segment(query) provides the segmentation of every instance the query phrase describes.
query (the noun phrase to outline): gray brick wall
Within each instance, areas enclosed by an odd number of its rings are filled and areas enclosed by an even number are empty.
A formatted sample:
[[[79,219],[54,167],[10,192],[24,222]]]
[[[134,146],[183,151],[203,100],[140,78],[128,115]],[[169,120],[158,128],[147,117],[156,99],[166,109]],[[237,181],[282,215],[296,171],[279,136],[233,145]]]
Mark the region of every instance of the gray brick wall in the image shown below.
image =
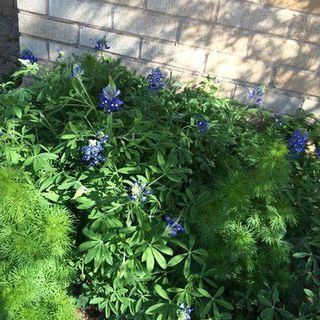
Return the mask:
[[[115,57],[120,57],[128,67],[147,74],[152,67],[159,66],[171,77],[200,80],[208,75],[216,77],[219,83],[219,95],[246,101],[247,89],[263,83],[268,85],[269,90],[264,99],[264,104],[272,110],[292,112],[301,107],[309,111],[320,113],[320,9],[313,8],[308,11],[295,0],[129,0],[16,0],[19,11],[20,41],[21,47],[27,46],[35,52],[41,59],[54,61],[57,57],[57,49],[60,48],[69,54],[92,50],[97,40],[105,35],[111,46],[110,54]],[[9,0],[0,0],[13,4]]]

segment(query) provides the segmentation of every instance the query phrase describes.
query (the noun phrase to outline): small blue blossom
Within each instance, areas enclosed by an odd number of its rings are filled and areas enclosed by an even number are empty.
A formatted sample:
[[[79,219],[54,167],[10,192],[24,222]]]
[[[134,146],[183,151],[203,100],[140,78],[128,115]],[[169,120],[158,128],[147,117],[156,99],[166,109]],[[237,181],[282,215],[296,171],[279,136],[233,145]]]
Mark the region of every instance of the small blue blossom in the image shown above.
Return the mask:
[[[151,190],[147,189],[147,184],[143,184],[138,180],[137,180],[130,186],[132,187],[128,188],[129,192],[129,199],[133,201],[139,201],[144,202],[146,201],[148,197],[152,192]]]
[[[205,120],[200,120],[202,121],[198,121],[196,124],[198,128],[199,132],[203,134],[207,132],[209,128],[209,122]]]
[[[183,226],[176,221],[176,219],[170,218],[167,214],[166,216],[165,214],[164,219],[167,223],[167,228],[169,231],[171,236],[175,237],[180,233],[185,233],[185,230]]]
[[[164,78],[165,78],[163,73],[162,72],[158,66],[157,68],[156,68],[152,70],[151,74],[148,75],[149,84],[149,88],[148,86],[149,91],[156,91],[161,90],[164,86],[164,81],[163,83]]]
[[[106,161],[106,158],[103,156],[104,146],[108,139],[108,136],[103,136],[98,140],[94,139],[89,141],[88,145],[82,148],[81,150],[83,155],[82,156],[82,160],[88,164],[89,166],[96,167],[100,165],[102,163]]]
[[[33,64],[38,61],[38,60],[30,49],[24,49],[23,51],[22,49],[21,55],[21,59],[25,60],[29,60],[31,64]]]
[[[194,310],[194,308],[192,307],[188,307],[183,303],[179,305],[178,304],[179,309],[178,314],[179,318],[177,319],[182,320],[191,320],[191,314]]]
[[[289,140],[288,147],[290,151],[289,154],[290,157],[296,158],[302,153],[304,153],[307,147],[307,144],[309,140],[309,136],[307,132],[303,132],[299,129],[294,131]]]
[[[274,119],[279,129],[280,128],[283,126],[283,117],[277,113],[274,113],[273,118],[274,116]]]
[[[103,109],[104,111],[111,112],[119,111],[120,110],[120,106],[123,105],[123,101],[119,98],[120,93],[121,94],[120,90],[119,90],[114,86],[109,85],[103,89],[102,94],[99,95],[100,103],[99,102],[99,107]]]
[[[265,89],[265,87],[263,86],[258,86],[253,89],[248,91],[248,98],[256,105],[260,106],[262,101],[262,97],[264,93]]]
[[[320,158],[320,146],[318,146],[315,151],[315,152],[317,156],[319,160]]]
[[[97,41],[95,46],[95,50],[98,51],[104,51],[110,49],[110,47],[107,42],[105,37],[102,38],[98,40]]]
[[[79,79],[80,79],[83,74],[84,74],[84,70],[80,64],[74,64],[72,67],[72,73],[71,71],[72,77]]]

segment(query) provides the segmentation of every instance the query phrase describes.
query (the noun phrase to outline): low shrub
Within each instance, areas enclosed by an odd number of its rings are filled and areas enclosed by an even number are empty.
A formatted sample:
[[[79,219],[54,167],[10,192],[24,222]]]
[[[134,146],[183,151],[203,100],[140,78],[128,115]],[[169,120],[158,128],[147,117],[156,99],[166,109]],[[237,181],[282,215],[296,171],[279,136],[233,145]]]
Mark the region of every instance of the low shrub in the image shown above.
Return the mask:
[[[52,70],[39,74],[37,65],[29,63],[14,75],[33,74],[34,83],[26,88],[13,88],[10,83],[2,85],[0,158],[4,163],[21,167],[31,173],[43,196],[55,203],[67,206],[78,218],[83,229],[77,236],[79,251],[74,263],[79,271],[78,283],[82,289],[78,299],[78,307],[94,306],[107,319],[308,319],[314,319],[319,311],[319,168],[320,124],[315,117],[301,112],[295,116],[273,115],[258,108],[247,108],[233,101],[217,98],[215,83],[209,80],[197,86],[183,88],[173,82],[166,81],[158,68],[147,78],[132,73],[113,59],[86,54],[69,58],[60,58]],[[257,99],[251,91],[250,96],[258,104],[263,90],[259,89]]]

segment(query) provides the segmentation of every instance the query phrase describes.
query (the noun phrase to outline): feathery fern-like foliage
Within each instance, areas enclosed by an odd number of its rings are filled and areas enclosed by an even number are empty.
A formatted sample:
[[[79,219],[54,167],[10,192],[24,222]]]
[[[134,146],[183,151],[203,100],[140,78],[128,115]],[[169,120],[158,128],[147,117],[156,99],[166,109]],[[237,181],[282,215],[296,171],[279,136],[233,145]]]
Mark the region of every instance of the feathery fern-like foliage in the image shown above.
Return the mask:
[[[0,277],[0,320],[58,320],[72,320],[76,319],[73,301],[65,291],[69,284],[70,271],[64,260],[70,248],[71,241],[70,234],[72,230],[71,217],[66,210],[58,206],[53,206],[41,197],[39,192],[27,181],[21,172],[7,168],[0,168],[0,175]]]
[[[209,253],[209,260],[216,269],[216,276],[222,280],[231,279],[251,286],[253,282],[258,285],[269,279],[270,268],[273,272],[279,273],[279,279],[285,279],[281,285],[286,286],[289,280],[289,272],[288,268],[290,248],[289,244],[282,239],[289,225],[294,225],[296,220],[295,213],[286,199],[286,193],[290,177],[290,164],[286,157],[288,152],[285,144],[281,140],[268,139],[268,135],[257,134],[250,142],[241,143],[236,147],[237,155],[220,161],[226,167],[220,172],[227,172],[227,175],[219,177],[212,185],[211,189],[204,192],[200,195],[190,218],[194,229],[198,235],[199,244],[207,249]]]

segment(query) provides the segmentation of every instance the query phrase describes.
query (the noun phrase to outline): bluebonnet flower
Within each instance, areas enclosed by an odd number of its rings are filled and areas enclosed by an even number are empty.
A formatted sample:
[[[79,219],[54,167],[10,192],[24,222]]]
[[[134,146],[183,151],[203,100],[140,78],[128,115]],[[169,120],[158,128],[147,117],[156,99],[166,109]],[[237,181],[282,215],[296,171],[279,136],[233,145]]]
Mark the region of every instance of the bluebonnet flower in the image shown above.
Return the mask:
[[[72,77],[79,79],[80,79],[83,74],[84,74],[84,70],[80,64],[74,64],[72,67],[72,73],[71,71]]]
[[[31,64],[33,64],[39,60],[35,57],[35,56],[31,50],[26,48],[27,49],[22,50],[21,55],[21,59],[25,60],[29,60]]]
[[[103,109],[104,111],[111,112],[119,111],[120,110],[120,106],[123,105],[123,101],[118,97],[121,93],[121,91],[117,89],[114,85],[109,85],[102,90],[102,94],[99,95],[100,102],[99,107]]]
[[[104,146],[108,139],[108,136],[104,136],[103,139],[98,140],[94,139],[93,140],[89,140],[89,144],[81,149],[83,154],[82,156],[82,160],[86,162],[89,166],[97,167],[98,166],[102,163],[106,161],[106,158],[103,156]]]
[[[258,86],[253,89],[248,91],[248,98],[255,104],[259,106],[261,105],[262,99],[263,93],[264,95],[265,87],[263,86]]]
[[[169,231],[171,236],[175,237],[176,236],[180,233],[185,233],[185,230],[183,226],[176,221],[176,219],[170,218],[167,214],[166,216],[165,214],[164,219],[167,223],[167,228]]]
[[[209,122],[205,120],[200,120],[202,121],[198,121],[196,124],[198,128],[199,132],[203,134],[207,132],[209,128]]]
[[[151,190],[147,189],[147,184],[143,184],[138,180],[137,180],[130,186],[132,187],[128,188],[129,192],[129,199],[133,201],[139,201],[144,202],[146,201],[148,197],[152,192]]]
[[[273,116],[278,127],[281,128],[283,125],[283,117],[277,113],[276,114],[275,112]]]
[[[104,51],[110,49],[110,47],[107,42],[106,39],[106,37],[104,37],[98,40],[97,41],[95,46],[95,50],[98,51]]]
[[[319,160],[320,158],[320,146],[318,146],[315,151],[318,158]]]
[[[151,73],[151,74],[148,75],[149,83],[149,88],[147,88],[151,91],[156,91],[161,90],[164,86],[164,81],[163,83],[164,78],[165,78],[163,73],[162,72],[158,66],[157,68],[153,69]]]
[[[178,304],[179,310],[178,312],[179,320],[191,320],[191,315],[190,315],[194,310],[194,308],[192,307],[188,307],[183,303],[179,305]]]
[[[296,157],[305,152],[309,138],[309,136],[307,132],[303,132],[299,129],[294,131],[289,140],[288,146],[290,151],[289,154],[289,156]]]

